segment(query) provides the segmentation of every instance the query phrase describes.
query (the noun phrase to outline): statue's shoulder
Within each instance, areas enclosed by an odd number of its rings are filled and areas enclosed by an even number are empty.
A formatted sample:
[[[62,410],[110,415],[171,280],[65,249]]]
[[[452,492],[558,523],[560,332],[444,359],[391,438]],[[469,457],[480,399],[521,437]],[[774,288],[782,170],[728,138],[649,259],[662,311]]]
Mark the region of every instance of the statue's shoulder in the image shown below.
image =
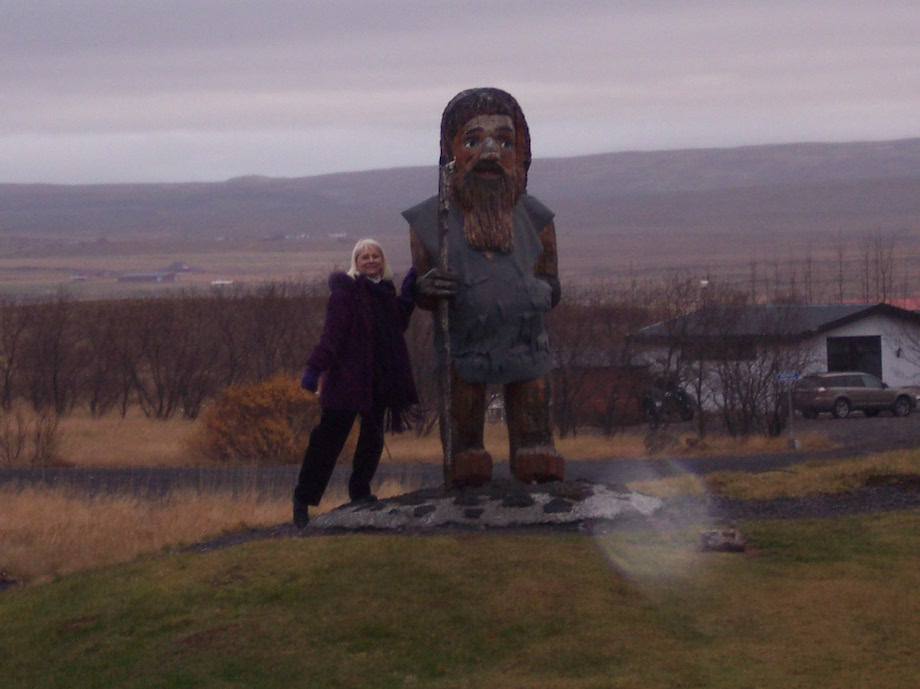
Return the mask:
[[[529,218],[534,226],[539,230],[545,228],[553,219],[556,214],[535,197],[528,194],[523,194],[519,200],[518,205]]]
[[[419,230],[425,227],[437,226],[438,200],[438,196],[434,195],[414,206],[402,212],[403,216],[414,229]]]

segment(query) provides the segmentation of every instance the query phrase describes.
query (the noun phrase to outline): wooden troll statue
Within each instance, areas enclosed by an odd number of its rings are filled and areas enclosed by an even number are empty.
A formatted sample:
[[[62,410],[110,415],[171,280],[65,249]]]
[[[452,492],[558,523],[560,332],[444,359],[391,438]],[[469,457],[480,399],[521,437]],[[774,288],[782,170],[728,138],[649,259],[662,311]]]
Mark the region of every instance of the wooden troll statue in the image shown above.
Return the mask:
[[[479,486],[491,480],[492,460],[483,443],[487,384],[503,385],[510,450],[510,468],[514,477],[527,483],[564,479],[564,461],[554,448],[551,408],[551,352],[542,317],[560,301],[554,214],[526,191],[531,154],[529,129],[520,106],[510,94],[495,88],[475,88],[458,93],[446,106],[441,121],[441,161],[449,163],[447,184],[442,185],[441,199],[436,195],[402,213],[409,223],[412,263],[418,277],[415,301],[422,309],[435,310],[442,300],[446,300],[446,329],[436,330],[436,340],[449,338],[437,352],[449,352],[449,361],[438,362],[446,369],[449,425],[442,417],[441,434],[445,454],[446,480],[452,487]]]

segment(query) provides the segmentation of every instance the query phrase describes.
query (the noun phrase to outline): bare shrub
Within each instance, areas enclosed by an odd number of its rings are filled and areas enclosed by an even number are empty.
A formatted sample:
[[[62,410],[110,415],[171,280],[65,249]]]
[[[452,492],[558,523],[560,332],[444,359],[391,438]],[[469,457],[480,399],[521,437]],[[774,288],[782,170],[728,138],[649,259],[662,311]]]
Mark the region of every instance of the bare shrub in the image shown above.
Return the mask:
[[[320,410],[315,396],[302,390],[296,381],[284,376],[277,376],[259,383],[238,385],[227,388],[202,412],[200,425],[188,441],[190,449],[213,461],[221,463],[257,463],[261,464],[294,463],[299,461],[305,448],[309,432],[318,421]]]
[[[20,408],[0,416],[0,463],[7,466],[20,466],[26,464],[33,466],[47,466],[60,461],[59,451],[62,441],[62,435],[59,429],[59,417],[50,408],[37,413],[24,413]]]
[[[36,466],[43,466],[52,464],[60,460],[59,451],[62,442],[62,438],[59,432],[59,425],[60,417],[49,410],[45,410],[37,415],[33,420],[31,431],[31,465]]]
[[[18,466],[22,460],[26,447],[29,433],[26,420],[21,412],[17,411],[0,415],[0,461],[6,466]]]

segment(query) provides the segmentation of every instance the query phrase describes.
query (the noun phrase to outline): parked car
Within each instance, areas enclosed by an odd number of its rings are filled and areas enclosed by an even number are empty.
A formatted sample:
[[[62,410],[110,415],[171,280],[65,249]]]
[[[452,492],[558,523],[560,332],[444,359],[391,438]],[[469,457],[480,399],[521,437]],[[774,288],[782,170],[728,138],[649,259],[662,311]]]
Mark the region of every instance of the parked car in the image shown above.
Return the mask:
[[[894,416],[906,416],[917,407],[917,397],[910,389],[890,387],[876,376],[862,372],[833,372],[807,375],[798,382],[794,395],[795,408],[806,418],[817,418],[819,413],[828,412],[837,418],[845,418],[854,410],[861,411],[868,417],[876,416],[880,411],[891,411]]]

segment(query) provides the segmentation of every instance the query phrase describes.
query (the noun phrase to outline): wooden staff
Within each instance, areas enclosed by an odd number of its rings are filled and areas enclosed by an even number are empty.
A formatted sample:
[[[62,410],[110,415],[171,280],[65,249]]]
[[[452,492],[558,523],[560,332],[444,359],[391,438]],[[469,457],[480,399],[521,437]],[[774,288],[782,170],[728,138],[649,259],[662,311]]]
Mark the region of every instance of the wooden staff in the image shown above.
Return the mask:
[[[451,405],[451,350],[449,328],[449,303],[447,297],[441,297],[438,304],[437,327],[442,341],[439,371],[440,394],[439,407],[439,419],[443,448],[443,468],[445,489],[451,485],[453,469],[453,447]],[[448,248],[450,179],[455,163],[453,159],[447,161],[443,155],[439,163],[438,212],[438,268],[445,273],[448,269]]]

